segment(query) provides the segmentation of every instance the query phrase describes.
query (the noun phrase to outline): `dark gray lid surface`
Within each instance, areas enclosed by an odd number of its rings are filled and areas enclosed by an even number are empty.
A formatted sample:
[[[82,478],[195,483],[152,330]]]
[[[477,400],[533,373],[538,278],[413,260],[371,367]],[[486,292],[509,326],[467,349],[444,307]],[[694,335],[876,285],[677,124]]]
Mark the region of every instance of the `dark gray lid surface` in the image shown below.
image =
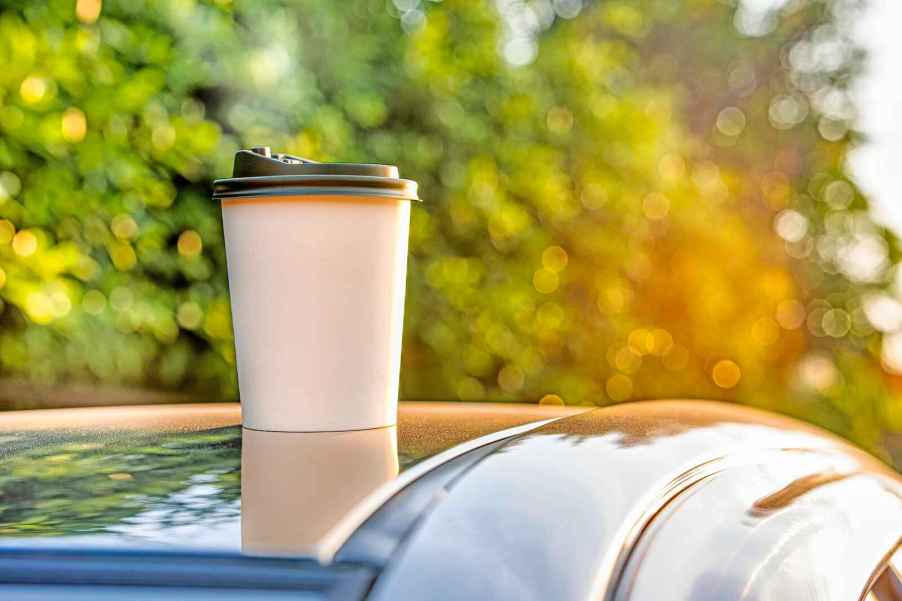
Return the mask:
[[[215,180],[213,184],[213,198],[222,198],[279,195],[335,195],[374,196],[407,200],[418,200],[416,182],[399,178],[398,168],[390,165],[355,163],[321,163],[281,153],[272,154],[268,147],[256,147],[249,150],[240,150],[236,153],[232,178]]]

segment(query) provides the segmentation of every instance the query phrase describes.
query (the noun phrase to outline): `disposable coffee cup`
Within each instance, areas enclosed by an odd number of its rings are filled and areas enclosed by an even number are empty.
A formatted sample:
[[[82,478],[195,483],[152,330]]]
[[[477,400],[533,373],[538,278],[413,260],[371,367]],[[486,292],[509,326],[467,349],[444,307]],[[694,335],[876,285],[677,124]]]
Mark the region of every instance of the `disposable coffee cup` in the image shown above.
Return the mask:
[[[396,424],[410,206],[417,198],[417,183],[399,178],[395,166],[346,163],[318,163],[287,155],[273,154],[265,147],[236,153],[233,178],[214,181],[214,198],[221,201],[243,423],[247,429],[286,432],[343,431],[384,427]]]

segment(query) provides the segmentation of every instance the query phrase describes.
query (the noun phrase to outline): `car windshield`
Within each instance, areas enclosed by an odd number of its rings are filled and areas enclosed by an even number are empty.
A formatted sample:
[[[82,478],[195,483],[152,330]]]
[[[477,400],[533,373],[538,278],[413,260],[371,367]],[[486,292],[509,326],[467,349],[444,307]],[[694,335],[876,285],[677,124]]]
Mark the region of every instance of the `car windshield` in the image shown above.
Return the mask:
[[[234,404],[51,411],[0,416],[2,460],[0,467],[0,547],[82,546],[116,548],[154,548],[303,555],[314,553],[318,541],[358,503],[420,463],[452,448],[488,436],[506,436],[518,428],[578,412],[573,408],[514,405],[402,403],[398,427],[347,433],[267,433],[244,430],[237,424],[241,414]]]

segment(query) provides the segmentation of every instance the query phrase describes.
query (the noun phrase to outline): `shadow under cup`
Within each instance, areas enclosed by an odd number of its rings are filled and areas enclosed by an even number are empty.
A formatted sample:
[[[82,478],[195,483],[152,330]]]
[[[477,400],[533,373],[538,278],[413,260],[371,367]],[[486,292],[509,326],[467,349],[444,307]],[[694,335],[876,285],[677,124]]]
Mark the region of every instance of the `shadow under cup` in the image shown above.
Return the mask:
[[[416,183],[398,179],[395,167],[373,165],[305,163],[289,167],[303,174],[243,177],[216,181],[213,196],[221,200],[244,427],[258,430],[298,432],[356,430],[389,426],[396,423],[398,387],[411,201],[416,199]]]

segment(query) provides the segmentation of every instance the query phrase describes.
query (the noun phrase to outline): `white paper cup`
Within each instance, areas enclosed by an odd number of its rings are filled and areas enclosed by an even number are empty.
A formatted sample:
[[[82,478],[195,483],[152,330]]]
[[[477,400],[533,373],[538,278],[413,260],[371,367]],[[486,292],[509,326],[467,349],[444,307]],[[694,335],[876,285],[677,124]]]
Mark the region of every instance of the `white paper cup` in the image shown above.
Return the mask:
[[[410,200],[396,191],[361,186],[361,181],[332,173],[326,176],[337,182],[350,180],[355,186],[326,185],[315,175],[269,177],[278,184],[261,188],[260,180],[243,187],[234,184],[233,195],[218,195],[221,200],[244,427],[258,430],[292,432],[360,430],[395,425],[396,418],[407,257]],[[377,180],[406,181],[395,178],[373,177]]]

